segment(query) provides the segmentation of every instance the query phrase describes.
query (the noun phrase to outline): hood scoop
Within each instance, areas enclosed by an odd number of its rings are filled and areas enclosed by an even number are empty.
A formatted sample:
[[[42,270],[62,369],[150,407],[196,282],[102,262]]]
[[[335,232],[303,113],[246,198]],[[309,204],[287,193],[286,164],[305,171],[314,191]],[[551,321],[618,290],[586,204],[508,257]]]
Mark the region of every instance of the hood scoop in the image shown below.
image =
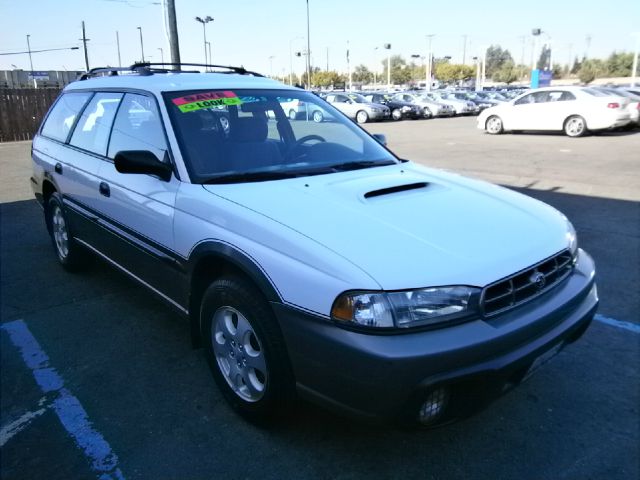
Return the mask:
[[[384,188],[370,191],[364,194],[364,198],[368,199],[371,198],[383,196],[406,191],[417,190],[425,188],[430,184],[426,182],[416,182],[418,183],[413,183]]]

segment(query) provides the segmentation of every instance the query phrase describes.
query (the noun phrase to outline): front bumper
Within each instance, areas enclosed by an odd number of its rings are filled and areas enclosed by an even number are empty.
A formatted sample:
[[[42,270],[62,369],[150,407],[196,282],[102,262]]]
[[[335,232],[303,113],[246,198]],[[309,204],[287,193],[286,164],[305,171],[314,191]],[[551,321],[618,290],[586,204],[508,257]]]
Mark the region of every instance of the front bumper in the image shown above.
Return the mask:
[[[400,333],[392,335],[370,334],[342,329],[330,321],[281,304],[273,304],[285,338],[300,394],[327,407],[371,420],[398,417],[414,407],[416,399],[436,386],[455,385],[472,380],[492,378],[506,385],[520,379],[536,358],[551,348],[571,342],[585,331],[597,309],[598,301],[593,260],[582,250],[579,260],[572,274],[554,289],[523,305],[490,319],[478,319],[462,324],[436,330]]]

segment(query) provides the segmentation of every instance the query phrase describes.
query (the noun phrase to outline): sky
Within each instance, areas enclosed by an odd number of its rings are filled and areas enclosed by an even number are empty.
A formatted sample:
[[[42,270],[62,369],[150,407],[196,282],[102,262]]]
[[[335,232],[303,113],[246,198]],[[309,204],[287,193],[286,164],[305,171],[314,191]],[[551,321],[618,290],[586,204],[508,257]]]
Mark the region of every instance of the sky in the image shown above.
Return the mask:
[[[634,52],[640,26],[640,0],[618,0],[610,6],[599,0],[540,0],[536,2],[496,0],[482,2],[464,0],[448,1],[409,0],[381,1],[309,0],[311,55],[313,65],[343,72],[347,71],[346,49],[350,51],[351,69],[360,63],[380,72],[388,51],[382,48],[385,43],[391,43],[391,54],[427,56],[427,35],[432,35],[431,46],[435,57],[451,56],[454,63],[461,63],[464,57],[468,64],[489,45],[499,45],[509,50],[516,62],[531,63],[532,28],[540,28],[543,32],[538,41],[538,49],[545,42],[551,41],[554,63],[569,63],[571,56],[604,58],[614,51]],[[162,0],[0,0],[0,70],[17,68],[30,70],[28,54],[1,55],[6,53],[27,51],[27,34],[33,50],[81,47],[81,21],[85,22],[90,67],[119,66],[115,31],[119,32],[122,66],[141,60],[141,48],[138,26],[142,31],[146,61],[160,62],[162,48],[165,61],[169,61],[169,48],[165,33]],[[304,70],[304,59],[289,53],[306,49],[306,0],[236,0],[229,2],[210,0],[175,0],[182,62],[204,62],[203,27],[195,18],[209,15],[215,19],[206,26],[207,40],[211,42],[212,64],[237,65],[269,75],[288,75],[291,64],[298,74]],[[84,55],[81,49],[32,53],[33,70],[84,70]]]

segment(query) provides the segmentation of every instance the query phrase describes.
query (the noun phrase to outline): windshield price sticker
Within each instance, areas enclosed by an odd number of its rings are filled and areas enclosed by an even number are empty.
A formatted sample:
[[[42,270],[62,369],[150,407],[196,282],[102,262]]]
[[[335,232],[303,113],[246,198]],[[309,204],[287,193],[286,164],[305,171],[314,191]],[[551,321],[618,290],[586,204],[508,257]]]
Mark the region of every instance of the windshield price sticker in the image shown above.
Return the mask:
[[[243,103],[234,92],[228,91],[222,91],[220,92],[212,92],[196,94],[178,98],[172,100],[182,113],[184,113],[209,108],[232,105],[240,105]]]

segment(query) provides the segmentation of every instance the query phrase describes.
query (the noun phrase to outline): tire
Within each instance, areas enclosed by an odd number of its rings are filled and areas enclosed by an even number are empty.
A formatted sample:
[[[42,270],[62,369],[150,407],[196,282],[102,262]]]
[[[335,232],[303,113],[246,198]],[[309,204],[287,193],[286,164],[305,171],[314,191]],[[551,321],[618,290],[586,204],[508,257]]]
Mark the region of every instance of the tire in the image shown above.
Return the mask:
[[[499,116],[493,115],[486,120],[485,127],[486,132],[493,135],[501,134],[504,131],[502,121]]]
[[[565,121],[563,128],[565,134],[570,137],[575,138],[583,136],[588,132],[586,122],[583,117],[578,115],[569,116]]]
[[[70,230],[70,225],[63,206],[62,199],[59,193],[55,192],[48,199],[45,211],[45,218],[53,247],[59,262],[64,269],[71,272],[81,271],[87,264],[88,252],[81,247],[74,239]]]
[[[397,121],[402,119],[402,112],[399,110],[401,109],[395,109],[391,111],[391,116],[393,120]]]
[[[429,119],[433,118],[433,115],[431,111],[428,107],[424,107],[423,110],[423,117],[427,119]]]
[[[283,338],[274,315],[265,299],[255,287],[240,277],[230,276],[215,280],[204,293],[200,313],[203,340],[207,360],[214,378],[224,397],[235,411],[252,422],[263,423],[281,416],[289,409],[295,397],[293,376]]]
[[[363,110],[361,110],[356,113],[356,122],[360,124],[364,124],[365,123],[369,120],[369,116],[367,112]]]
[[[323,114],[320,110],[317,110],[313,112],[312,117],[313,121],[317,123],[319,123],[323,122],[324,119]]]
[[[297,116],[297,112],[295,110],[291,109],[288,113],[288,116],[290,120],[296,120]]]

